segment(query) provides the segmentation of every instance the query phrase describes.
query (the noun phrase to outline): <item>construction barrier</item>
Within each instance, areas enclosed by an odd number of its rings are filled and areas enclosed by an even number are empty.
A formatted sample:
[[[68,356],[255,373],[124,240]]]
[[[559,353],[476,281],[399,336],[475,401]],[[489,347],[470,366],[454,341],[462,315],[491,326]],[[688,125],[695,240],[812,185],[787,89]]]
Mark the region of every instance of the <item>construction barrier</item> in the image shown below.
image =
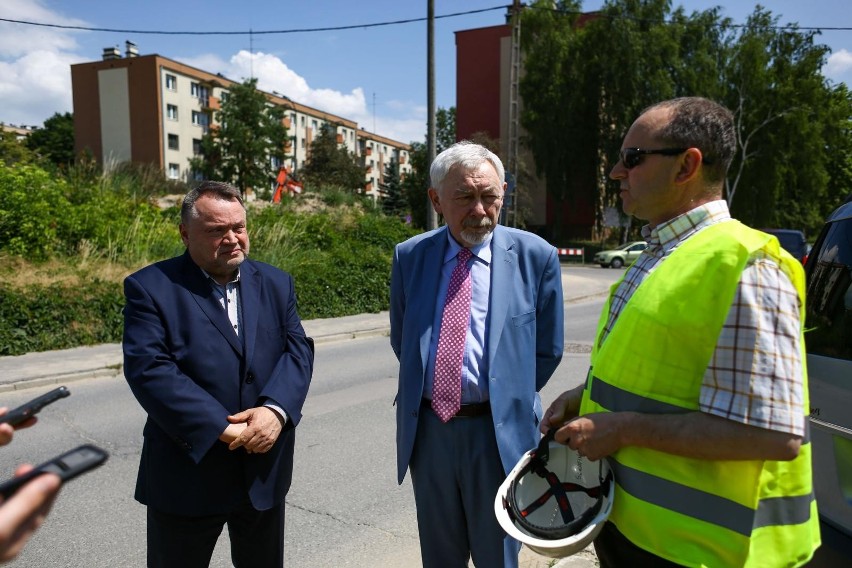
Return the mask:
[[[560,260],[564,257],[568,257],[569,260],[572,257],[579,257],[581,264],[584,264],[584,248],[557,248],[558,253]]]

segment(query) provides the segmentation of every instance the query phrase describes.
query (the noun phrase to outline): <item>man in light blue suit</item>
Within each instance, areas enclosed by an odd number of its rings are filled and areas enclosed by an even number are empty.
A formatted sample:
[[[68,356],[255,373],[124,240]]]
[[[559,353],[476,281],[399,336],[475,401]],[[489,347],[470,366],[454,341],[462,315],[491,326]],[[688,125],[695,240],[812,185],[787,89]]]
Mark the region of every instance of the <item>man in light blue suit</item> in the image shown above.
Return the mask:
[[[424,568],[466,568],[470,557],[477,567],[517,567],[520,544],[506,536],[495,519],[493,504],[499,486],[524,452],[538,445],[542,409],[538,393],[560,362],[563,350],[563,305],[560,266],[556,249],[534,234],[497,225],[506,185],[502,163],[496,155],[476,143],[460,142],[441,153],[431,166],[429,196],[435,210],[444,217],[446,226],[410,239],[396,246],[392,269],[390,319],[392,347],[400,363],[399,386],[396,402],[398,482],[403,480],[407,469],[411,469]],[[464,267],[469,294],[458,348],[460,368],[453,373],[461,391],[451,418],[444,415],[443,389],[446,364],[441,333],[449,336],[445,301],[458,295],[454,282],[459,267]]]

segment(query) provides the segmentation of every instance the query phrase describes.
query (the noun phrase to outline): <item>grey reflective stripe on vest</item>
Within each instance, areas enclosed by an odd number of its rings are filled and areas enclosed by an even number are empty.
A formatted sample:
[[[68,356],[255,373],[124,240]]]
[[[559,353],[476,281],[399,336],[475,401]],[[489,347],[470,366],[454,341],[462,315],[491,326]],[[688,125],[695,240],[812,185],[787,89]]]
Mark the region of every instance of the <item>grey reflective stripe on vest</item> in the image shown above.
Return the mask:
[[[751,533],[754,523],[755,512],[751,509],[725,498],[654,476],[620,463],[611,456],[609,460],[614,472],[616,483],[633,496],[639,499],[678,513],[727,528],[748,537]]]
[[[692,411],[691,410],[675,405],[655,400],[633,393],[612,385],[593,375],[590,399],[608,410],[615,411],[630,411],[651,414],[680,414]]]
[[[611,456],[609,460],[614,470],[616,482],[627,492],[639,499],[678,513],[720,526],[748,537],[754,529],[770,526],[799,524],[809,520],[814,493],[802,496],[769,498],[761,500],[756,511],[723,497],[658,477],[652,474],[624,465]],[[590,399],[609,411],[633,411],[651,414],[675,414],[692,411],[676,405],[650,399],[611,385],[593,375]],[[806,424],[806,439],[810,437],[810,427]]]
[[[610,411],[630,411],[651,414],[680,414],[698,411],[644,397],[612,385],[596,376],[592,376],[592,384],[589,399]],[[810,420],[806,419],[804,426],[805,433],[802,439],[802,444],[810,443]]]
[[[754,529],[770,526],[781,525],[793,525],[805,523],[811,518],[811,505],[815,498],[814,493],[801,496],[768,498],[760,501],[754,523]]]
[[[771,498],[760,501],[757,511],[723,497],[667,480],[622,464],[610,456],[609,461],[613,469],[617,485],[636,498],[677,513],[719,526],[749,537],[753,530],[773,525],[790,525],[804,523],[810,519],[811,503],[814,498],[812,493],[804,496]]]

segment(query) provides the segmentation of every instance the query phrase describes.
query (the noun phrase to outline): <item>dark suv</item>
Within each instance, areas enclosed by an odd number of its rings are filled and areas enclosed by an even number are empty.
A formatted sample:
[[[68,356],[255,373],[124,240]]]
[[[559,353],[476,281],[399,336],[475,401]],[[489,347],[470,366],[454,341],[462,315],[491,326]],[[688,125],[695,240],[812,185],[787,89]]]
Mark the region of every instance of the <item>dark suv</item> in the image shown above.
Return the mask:
[[[779,241],[782,247],[788,251],[795,258],[805,264],[808,254],[808,246],[803,232],[798,230],[786,229],[760,229],[764,232],[774,235]]]
[[[852,202],[846,202],[830,216],[811,250],[806,266],[807,288],[805,336],[810,393],[810,431],[812,443],[814,485],[820,517],[831,527],[823,530],[824,544],[828,544],[830,528],[838,529],[843,535],[852,538]]]

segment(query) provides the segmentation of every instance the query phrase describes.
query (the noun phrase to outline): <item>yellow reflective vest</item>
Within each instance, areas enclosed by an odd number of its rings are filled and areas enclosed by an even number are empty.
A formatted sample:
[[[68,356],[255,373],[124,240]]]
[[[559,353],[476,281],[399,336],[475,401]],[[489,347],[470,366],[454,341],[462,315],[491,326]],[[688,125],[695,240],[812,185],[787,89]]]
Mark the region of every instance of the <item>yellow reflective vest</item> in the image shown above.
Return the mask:
[[[615,473],[616,491],[610,519],[632,543],[658,556],[686,566],[728,567],[741,566],[755,567],[798,566],[806,563],[820,543],[818,517],[812,486],[810,439],[806,434],[797,458],[791,461],[716,461],[687,458],[639,447],[624,447],[609,458]],[[801,264],[780,248],[777,239],[733,221],[718,222],[687,239],[647,277],[624,307],[602,345],[600,339],[609,311],[610,297],[600,319],[590,370],[579,414],[608,411],[631,411],[654,414],[697,411],[702,380],[734,297],[740,277],[750,255],[761,248],[773,258],[794,283],[804,311],[804,276]],[[803,408],[809,410],[806,375]],[[804,343],[802,339],[802,359],[804,368]]]

